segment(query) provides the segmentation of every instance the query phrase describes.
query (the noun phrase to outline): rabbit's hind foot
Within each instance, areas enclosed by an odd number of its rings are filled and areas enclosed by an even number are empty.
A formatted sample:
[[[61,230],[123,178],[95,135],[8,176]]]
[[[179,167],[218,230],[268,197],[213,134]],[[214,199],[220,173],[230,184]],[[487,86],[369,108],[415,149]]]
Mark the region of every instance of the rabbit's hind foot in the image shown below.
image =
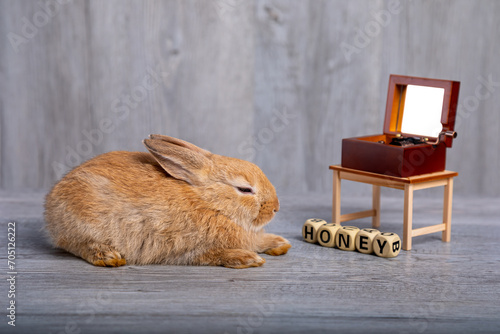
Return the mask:
[[[267,261],[254,252],[246,250],[234,249],[236,250],[229,250],[225,255],[224,253],[223,261],[222,265],[229,268],[237,269],[241,269],[253,267],[258,267],[263,265]]]
[[[125,265],[126,261],[116,249],[110,246],[102,244],[94,243],[89,245],[84,258],[90,263],[96,266],[111,267],[117,267]]]
[[[223,266],[228,268],[239,269],[262,266],[266,261],[256,253],[252,251],[241,249],[221,249],[207,252],[196,260],[194,264],[202,265],[206,265]]]

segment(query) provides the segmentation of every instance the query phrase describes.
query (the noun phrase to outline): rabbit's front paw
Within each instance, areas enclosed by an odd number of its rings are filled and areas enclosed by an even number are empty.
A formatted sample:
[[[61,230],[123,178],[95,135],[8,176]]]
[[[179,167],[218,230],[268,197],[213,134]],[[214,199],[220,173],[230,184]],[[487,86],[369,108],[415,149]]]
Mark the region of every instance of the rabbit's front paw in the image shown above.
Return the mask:
[[[277,256],[286,254],[291,247],[291,244],[287,243],[275,248],[270,249],[266,251],[265,250],[265,254],[271,255],[273,256]]]
[[[110,246],[94,243],[88,247],[87,255],[86,260],[92,264],[96,266],[113,267],[117,267],[125,265],[126,261],[117,250]]]
[[[267,233],[262,236],[258,246],[259,247],[259,251],[269,255],[276,256],[282,255],[286,254],[291,247],[289,241],[282,237],[272,234],[267,234]]]
[[[240,249],[233,249],[225,251],[221,259],[221,265],[225,267],[237,269],[241,269],[245,268],[262,266],[265,262],[264,259],[254,252],[246,250]]]

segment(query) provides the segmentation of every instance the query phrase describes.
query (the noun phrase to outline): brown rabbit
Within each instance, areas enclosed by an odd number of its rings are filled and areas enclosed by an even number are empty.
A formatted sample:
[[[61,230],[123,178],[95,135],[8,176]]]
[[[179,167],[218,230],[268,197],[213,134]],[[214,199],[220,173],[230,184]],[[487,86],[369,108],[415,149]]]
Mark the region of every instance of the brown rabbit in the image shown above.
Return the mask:
[[[150,153],[136,152],[109,152],[88,161],[71,171],[58,183],[46,197],[45,216],[47,229],[55,245],[98,266],[120,266],[126,263],[136,264],[218,265],[233,268],[260,266],[266,261],[256,253],[275,255],[286,254],[291,245],[285,238],[264,232],[263,227],[271,220],[279,209],[279,203],[274,187],[258,167],[248,161],[213,154],[190,143],[169,136],[151,135],[144,143]]]

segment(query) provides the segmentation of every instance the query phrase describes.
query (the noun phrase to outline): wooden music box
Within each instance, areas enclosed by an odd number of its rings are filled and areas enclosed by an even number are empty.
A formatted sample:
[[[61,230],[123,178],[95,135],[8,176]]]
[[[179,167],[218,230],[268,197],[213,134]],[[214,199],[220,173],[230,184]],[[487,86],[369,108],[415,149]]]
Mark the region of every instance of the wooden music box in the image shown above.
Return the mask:
[[[457,135],[454,129],[456,110],[458,99],[460,83],[456,81],[439,80],[395,75],[390,75],[383,134],[342,139],[342,167],[400,177],[406,177],[445,170],[446,158],[446,149],[452,146],[453,140]]]

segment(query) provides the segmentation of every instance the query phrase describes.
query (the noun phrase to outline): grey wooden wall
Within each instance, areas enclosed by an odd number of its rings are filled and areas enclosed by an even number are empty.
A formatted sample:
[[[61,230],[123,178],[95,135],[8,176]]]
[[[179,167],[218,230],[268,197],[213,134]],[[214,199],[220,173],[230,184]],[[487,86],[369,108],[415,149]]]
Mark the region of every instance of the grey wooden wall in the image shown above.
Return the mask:
[[[329,165],[340,162],[341,138],[381,133],[388,78],[391,73],[462,81],[457,129],[459,136],[448,155],[448,169],[460,171],[455,190],[461,195],[499,196],[500,138],[500,65],[500,1],[384,1],[344,0],[278,1],[211,0],[203,1],[78,1],[62,0],[32,1],[0,0],[0,191],[45,191],[65,172],[80,162],[109,150],[144,150],[140,141],[150,133],[161,133],[185,139],[217,153],[251,160],[260,165],[280,192],[325,192],[331,189]],[[353,187],[354,193],[367,190]]]

